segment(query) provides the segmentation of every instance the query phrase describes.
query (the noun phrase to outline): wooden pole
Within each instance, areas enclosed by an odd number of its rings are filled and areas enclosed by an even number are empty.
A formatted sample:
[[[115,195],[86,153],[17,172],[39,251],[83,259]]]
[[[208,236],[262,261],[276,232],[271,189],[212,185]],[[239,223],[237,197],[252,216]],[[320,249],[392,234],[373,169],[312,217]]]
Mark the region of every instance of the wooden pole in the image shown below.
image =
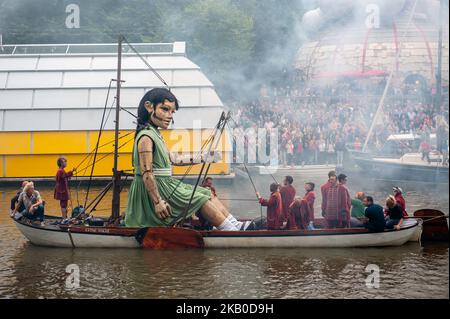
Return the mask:
[[[440,9],[439,20],[438,43],[438,57],[436,77],[436,93],[434,101],[434,108],[436,113],[436,115],[439,110],[441,106],[442,100],[442,62],[443,28],[442,26],[443,22],[443,12],[444,8],[443,4],[443,0],[440,0]]]
[[[116,99],[115,122],[115,131],[114,154],[113,181],[113,187],[112,210],[112,218],[113,220],[117,219],[120,215],[120,190],[121,172],[118,171],[118,160],[119,126],[120,102],[121,78],[122,50],[123,36],[119,34],[118,41],[118,56],[117,73],[116,86]]]

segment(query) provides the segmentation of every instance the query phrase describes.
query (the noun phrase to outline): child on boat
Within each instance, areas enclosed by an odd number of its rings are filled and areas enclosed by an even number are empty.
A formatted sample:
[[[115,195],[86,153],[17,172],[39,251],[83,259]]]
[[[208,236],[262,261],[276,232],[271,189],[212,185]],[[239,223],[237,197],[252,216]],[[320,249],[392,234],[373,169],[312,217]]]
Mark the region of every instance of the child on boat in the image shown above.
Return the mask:
[[[77,170],[74,168],[68,172],[65,171],[65,167],[67,167],[67,159],[63,157],[59,157],[57,161],[58,169],[56,176],[56,183],[54,191],[54,198],[60,202],[61,212],[63,219],[67,219],[67,207],[70,196],[68,183],[69,179],[73,176],[73,173]]]
[[[281,195],[279,190],[281,186],[277,183],[272,183],[270,186],[271,195],[269,199],[263,199],[258,191],[256,194],[260,204],[267,207],[267,228],[270,230],[278,230],[282,228],[283,224],[283,219],[282,200]]]

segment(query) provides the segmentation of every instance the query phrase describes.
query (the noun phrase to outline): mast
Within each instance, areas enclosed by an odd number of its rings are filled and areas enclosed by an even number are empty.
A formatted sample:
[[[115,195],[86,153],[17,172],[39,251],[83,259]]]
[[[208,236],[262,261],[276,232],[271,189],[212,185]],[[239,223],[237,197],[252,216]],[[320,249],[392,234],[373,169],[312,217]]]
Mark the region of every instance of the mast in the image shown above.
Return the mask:
[[[403,41],[400,41],[398,47],[399,48],[393,61],[392,65],[391,70],[387,79],[385,87],[382,96],[380,100],[376,111],[363,146],[362,151],[365,152],[367,148],[370,139],[378,119],[382,111],[385,99],[393,77],[394,72],[400,56],[401,48]],[[405,38],[409,29],[410,25],[415,13],[418,0],[416,0],[412,6],[411,13],[409,17],[403,37]]]
[[[442,96],[442,56],[443,28],[442,23],[443,25],[443,12],[444,8],[443,4],[443,0],[440,0],[439,26],[438,37],[438,59],[436,77],[436,95],[434,101],[434,107],[436,114],[441,106]]]
[[[112,216],[113,220],[117,219],[120,214],[120,199],[121,177],[121,172],[118,171],[118,155],[119,125],[120,103],[121,77],[122,51],[123,36],[119,34],[118,39],[118,62],[117,66],[116,91],[116,97],[115,120],[115,131],[114,154],[113,179],[113,187],[112,210]]]

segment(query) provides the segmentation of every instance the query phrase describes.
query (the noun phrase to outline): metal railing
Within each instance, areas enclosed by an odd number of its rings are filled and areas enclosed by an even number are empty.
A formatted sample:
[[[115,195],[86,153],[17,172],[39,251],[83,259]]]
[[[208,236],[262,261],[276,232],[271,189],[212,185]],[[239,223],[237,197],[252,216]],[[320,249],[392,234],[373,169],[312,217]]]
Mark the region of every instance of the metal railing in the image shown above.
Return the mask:
[[[117,44],[113,43],[96,43],[92,44],[34,44],[12,45],[4,45],[0,46],[0,55],[77,55],[84,54],[88,55],[97,54],[113,55],[117,54]],[[179,42],[172,43],[138,43],[132,44],[140,53],[147,54],[159,54],[184,53],[179,51],[179,44],[182,44],[181,48],[184,49],[184,44]],[[123,45],[123,54],[134,54],[129,46]]]

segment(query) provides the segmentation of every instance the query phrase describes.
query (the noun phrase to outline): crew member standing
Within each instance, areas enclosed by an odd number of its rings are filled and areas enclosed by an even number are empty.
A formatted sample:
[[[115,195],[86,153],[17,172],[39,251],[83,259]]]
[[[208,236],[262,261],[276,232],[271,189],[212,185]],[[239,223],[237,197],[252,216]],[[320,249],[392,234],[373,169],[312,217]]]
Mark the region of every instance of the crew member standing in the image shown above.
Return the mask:
[[[292,203],[294,200],[296,193],[296,191],[292,184],[293,182],[293,177],[291,176],[285,176],[284,180],[283,181],[283,185],[280,189],[280,192],[282,200],[283,213],[283,217],[287,222],[287,228],[290,229],[296,229],[295,217],[289,212],[289,207]]]
[[[273,182],[270,186],[271,195],[268,200],[261,197],[260,193],[256,192],[257,197],[261,205],[267,207],[267,228],[270,230],[277,230],[281,229],[282,223],[282,214],[283,212],[281,195],[279,191],[279,184]]]
[[[350,227],[350,220],[351,214],[350,216],[351,206],[351,198],[349,194],[349,192],[346,186],[347,180],[347,176],[344,174],[339,174],[338,177],[339,196],[338,203],[341,223],[341,227]]]
[[[67,207],[69,199],[70,199],[68,182],[71,177],[76,170],[75,168],[68,172],[63,169],[67,166],[67,159],[62,157],[57,160],[57,164],[59,168],[56,174],[56,183],[54,193],[54,198],[60,201],[60,204],[62,216],[65,220],[67,217]]]

